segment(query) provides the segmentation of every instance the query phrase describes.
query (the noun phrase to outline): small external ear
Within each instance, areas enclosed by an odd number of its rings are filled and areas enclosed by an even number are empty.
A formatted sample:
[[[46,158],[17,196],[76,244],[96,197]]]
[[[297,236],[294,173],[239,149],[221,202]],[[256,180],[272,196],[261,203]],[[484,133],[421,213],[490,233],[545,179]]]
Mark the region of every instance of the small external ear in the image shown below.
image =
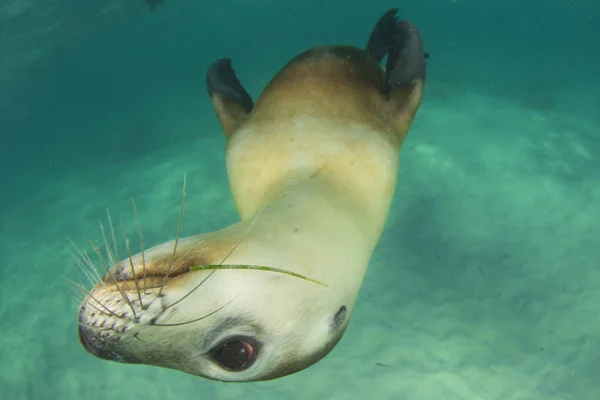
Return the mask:
[[[231,65],[231,60],[226,58],[215,61],[209,68],[206,75],[206,84],[208,93],[211,99],[221,126],[227,139],[229,139],[232,134],[238,127],[244,123],[254,106],[252,98],[244,88],[237,77]]]
[[[408,21],[399,21],[396,16],[398,9],[391,9],[384,14],[377,23],[369,39],[367,51],[380,61],[387,55],[385,78],[385,84],[381,93],[386,96],[399,131],[407,133],[420,105],[424,88],[426,59],[430,56],[423,51],[423,46],[419,32],[415,25]]]

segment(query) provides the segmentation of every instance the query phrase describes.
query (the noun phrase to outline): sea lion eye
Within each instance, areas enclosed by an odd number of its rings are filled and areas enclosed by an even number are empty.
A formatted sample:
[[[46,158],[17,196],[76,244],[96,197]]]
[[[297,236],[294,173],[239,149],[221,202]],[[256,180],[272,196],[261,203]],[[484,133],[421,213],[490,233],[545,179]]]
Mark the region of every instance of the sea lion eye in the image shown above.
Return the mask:
[[[250,367],[255,360],[256,356],[255,346],[245,339],[234,339],[221,344],[212,351],[212,358],[222,367],[227,370],[234,371],[241,371]]]

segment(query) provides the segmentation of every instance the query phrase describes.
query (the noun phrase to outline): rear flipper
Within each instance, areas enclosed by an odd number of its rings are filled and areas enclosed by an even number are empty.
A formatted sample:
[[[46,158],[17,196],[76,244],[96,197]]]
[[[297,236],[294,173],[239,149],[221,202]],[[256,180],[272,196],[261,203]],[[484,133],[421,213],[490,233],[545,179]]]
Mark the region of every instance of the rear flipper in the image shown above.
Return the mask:
[[[226,58],[215,61],[209,68],[206,75],[206,86],[224,133],[228,139],[233,131],[244,122],[254,106],[253,100],[238,79],[231,65],[231,60]]]
[[[396,15],[399,9],[395,8],[389,10],[380,18],[372,32],[366,50],[381,62],[386,55],[388,55],[386,66],[386,87],[384,91],[388,93],[396,88],[405,88],[419,80],[425,80],[425,60],[429,55],[423,52],[423,47],[420,35],[417,28],[409,21],[399,21]]]

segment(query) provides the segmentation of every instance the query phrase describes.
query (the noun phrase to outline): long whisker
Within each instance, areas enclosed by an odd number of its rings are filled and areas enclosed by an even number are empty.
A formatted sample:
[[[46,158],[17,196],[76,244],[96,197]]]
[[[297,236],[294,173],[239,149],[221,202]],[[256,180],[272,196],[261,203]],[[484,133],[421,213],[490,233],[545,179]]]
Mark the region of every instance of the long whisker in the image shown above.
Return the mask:
[[[182,191],[181,205],[176,237],[173,251],[169,267],[166,274],[164,278],[160,289],[156,297],[156,298],[160,297],[168,279],[171,270],[173,265],[181,230],[184,208],[186,193],[186,172],[184,172],[184,177]]]
[[[86,267],[83,261],[79,259],[77,255],[69,248],[67,249],[74,259],[77,266],[92,286],[94,286],[96,281],[95,280],[92,274]]]
[[[245,237],[248,235],[263,211],[266,205],[263,205],[259,211],[254,217],[251,223],[242,236],[238,240],[231,250],[227,254],[219,264],[222,265],[231,255],[236,249]],[[164,307],[165,310],[169,308],[174,306],[182,301],[189,296],[205,283],[218,269],[214,269],[212,272],[197,285],[189,291],[189,292],[173,303],[169,305]]]
[[[241,264],[226,265],[220,264],[222,265],[202,265],[194,266],[190,268],[191,271],[210,270],[258,270],[263,271],[274,272],[289,275],[295,277],[314,283],[327,287],[328,285],[322,282],[294,272],[279,268],[262,266],[258,265],[239,265]]]
[[[143,275],[143,290],[144,294],[147,294],[146,289],[146,280],[147,274],[146,272],[145,253],[143,236],[143,232],[142,230],[138,211],[133,197],[131,198],[135,215],[138,227],[140,242],[142,259]]]
[[[92,303],[88,300],[85,300],[85,297],[84,300],[86,304],[93,308],[97,311],[103,314],[106,314],[107,311],[105,311],[99,308]],[[110,314],[109,312],[109,314],[114,316],[117,318],[121,319],[123,318],[115,313]],[[82,324],[81,324],[79,325],[86,326]]]
[[[74,285],[73,282],[65,278],[65,279],[71,288],[73,295],[75,298],[74,300],[79,304],[85,300],[85,295],[83,291],[82,291],[80,287]]]
[[[107,207],[107,215],[109,223],[110,230],[114,248],[114,253],[116,256],[118,262],[120,259],[117,243],[116,241],[116,237],[114,229],[110,212],[110,211]]]
[[[119,260],[117,260],[115,255],[109,245],[106,237],[103,224],[99,220],[99,224],[104,245],[109,261],[109,265],[113,265]]]
[[[259,218],[266,206],[266,202],[254,217],[251,223],[242,236],[241,236],[233,247],[230,251],[223,259],[218,265],[222,265],[233,253],[237,248],[242,241],[250,232]]]
[[[213,315],[224,308],[236,299],[239,295],[232,299],[224,305],[213,311],[201,317],[188,321],[177,323],[166,324],[152,323],[149,325],[160,327],[169,327],[180,326],[189,324],[200,321]]]
[[[104,264],[104,259],[103,259],[98,247],[93,244],[94,243],[90,241],[90,245],[91,244],[94,251],[95,251],[99,258],[104,269],[108,274],[117,288],[123,299],[125,300],[129,307],[131,309],[135,319],[137,319],[137,315],[134,309],[132,304],[119,285],[117,281],[112,273],[109,268],[108,269],[105,263]]]
[[[106,314],[106,312],[99,308],[88,300],[86,298],[86,292],[81,288],[76,286],[71,282],[70,281],[75,296],[78,297],[78,304],[80,304],[84,302],[88,305],[96,310],[101,313]],[[81,326],[85,326],[84,325],[80,323]]]
[[[143,310],[144,308],[143,303],[136,273],[134,267],[132,260],[130,248],[129,244],[129,240],[127,239],[125,229],[121,221],[121,226],[124,239],[128,258],[131,269],[131,272],[133,276],[135,285],[136,287],[137,294],[140,302],[140,306]]]
[[[93,273],[98,281],[104,286],[105,286],[105,284],[94,265],[94,264],[91,260],[88,255],[81,251],[78,247],[71,239],[67,237],[67,241],[68,240],[75,251],[79,256],[84,264],[89,268],[90,273]]]
[[[65,279],[67,283],[71,286],[75,296],[80,299],[76,302],[80,305],[83,301],[89,306],[93,308],[100,313],[106,314],[107,313],[119,319],[123,319],[123,316],[117,314],[97,299],[82,285],[68,279]],[[92,299],[105,310],[99,308],[87,299],[87,297]],[[80,326],[86,326],[85,324],[79,323]]]
[[[106,287],[106,285],[103,278],[100,275],[95,265],[92,261],[90,257],[87,253],[84,253],[85,258],[90,266],[90,267],[97,277],[97,278],[101,284],[105,287]]]
[[[169,305],[165,306],[163,310],[166,310],[176,305],[185,299],[189,296],[205,283],[217,270],[216,269],[212,271],[211,271],[209,275],[203,279],[200,283],[193,288],[186,294],[176,301]]]
[[[110,314],[122,320],[123,316],[116,313],[109,308],[97,299],[86,289],[79,284],[75,282],[69,281],[71,285],[72,285],[77,288],[88,296],[109,313]],[[88,301],[87,303],[91,305],[95,308],[98,309],[98,308],[94,306]],[[104,311],[98,310],[102,312]]]

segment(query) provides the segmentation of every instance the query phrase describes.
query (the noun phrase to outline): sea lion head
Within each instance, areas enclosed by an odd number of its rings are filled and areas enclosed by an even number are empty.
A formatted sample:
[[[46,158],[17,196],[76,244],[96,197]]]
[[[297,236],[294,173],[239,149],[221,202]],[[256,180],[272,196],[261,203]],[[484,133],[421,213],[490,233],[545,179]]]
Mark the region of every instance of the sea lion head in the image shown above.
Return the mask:
[[[120,362],[160,366],[218,381],[252,381],[267,380],[291,374],[312,365],[329,353],[341,338],[348,324],[351,302],[344,305],[344,293],[337,293],[335,288],[327,287],[292,276],[267,271],[245,270],[192,270],[197,265],[218,264],[232,244],[213,239],[208,235],[180,239],[174,253],[174,242],[165,243],[116,263],[92,290],[87,291],[79,310],[79,338],[85,350],[100,358]],[[235,253],[252,252],[252,242],[245,247],[242,242]]]

